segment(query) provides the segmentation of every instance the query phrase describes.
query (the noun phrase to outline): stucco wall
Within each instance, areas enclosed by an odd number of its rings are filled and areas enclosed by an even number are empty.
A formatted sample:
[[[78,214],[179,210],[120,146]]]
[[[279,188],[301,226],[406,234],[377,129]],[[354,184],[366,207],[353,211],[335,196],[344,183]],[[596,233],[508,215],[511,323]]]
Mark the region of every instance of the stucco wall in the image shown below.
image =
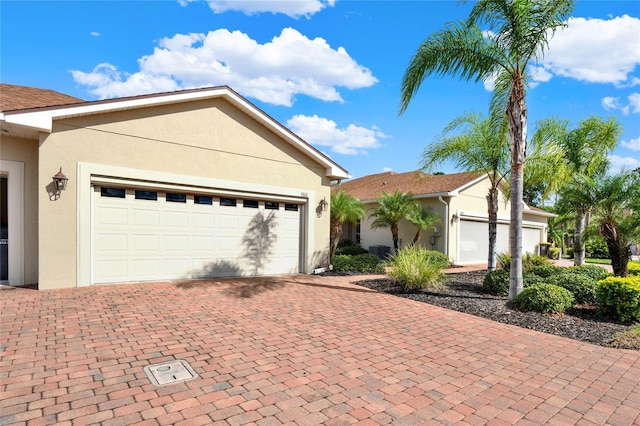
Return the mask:
[[[90,191],[89,187],[78,188],[78,163],[113,165],[125,168],[225,180],[231,182],[243,182],[280,187],[299,188],[300,194],[307,193],[314,204],[307,207],[313,211],[312,247],[308,249],[309,263],[320,263],[328,248],[329,215],[315,216],[315,205],[322,197],[330,198],[329,182],[322,167],[279,138],[257,122],[223,100],[211,100],[68,119],[55,122],[53,132],[43,137],[40,144],[39,166],[41,171],[39,180],[40,222],[41,229],[55,229],[55,232],[40,232],[40,288],[72,287],[76,285],[78,226],[77,191]],[[51,184],[50,177],[61,167],[69,179],[68,187],[57,200],[51,200],[44,188]],[[69,255],[52,254],[53,248]]]
[[[38,153],[38,145],[37,141],[9,137],[2,134],[0,137],[0,159],[7,161],[11,161],[23,163],[24,167],[24,177],[23,181],[24,199],[24,230],[23,249],[24,253],[23,257],[24,261],[24,284],[33,284],[37,282],[38,278],[38,243],[37,239],[38,231],[38,211],[37,196],[38,188],[37,175]],[[9,236],[10,241],[10,245],[12,236]],[[9,203],[13,202],[10,198]]]
[[[375,218],[369,216],[377,206],[376,204],[365,204],[366,216],[361,222],[361,246],[368,250],[370,246],[379,245],[389,246],[393,249],[393,241],[390,228],[372,229],[371,225]],[[400,248],[412,242],[416,232],[416,226],[403,219],[399,224],[399,239]],[[443,231],[441,231],[441,236],[437,238],[435,248],[430,243],[430,238],[434,233],[432,230],[422,231],[418,244],[428,249],[433,249],[444,252],[444,244]],[[444,215],[444,205],[438,202],[437,199],[422,199],[421,202],[426,209],[431,208],[433,213],[437,214],[441,219],[439,226],[442,228],[445,222]]]

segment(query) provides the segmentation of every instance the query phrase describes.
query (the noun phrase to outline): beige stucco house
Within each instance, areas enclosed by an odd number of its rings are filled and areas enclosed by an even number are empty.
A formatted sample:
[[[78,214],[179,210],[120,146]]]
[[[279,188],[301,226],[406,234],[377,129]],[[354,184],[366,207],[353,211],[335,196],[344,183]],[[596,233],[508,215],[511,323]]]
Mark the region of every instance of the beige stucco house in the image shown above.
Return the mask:
[[[367,213],[365,217],[360,223],[345,226],[344,237],[359,242],[361,246],[374,252],[381,252],[378,247],[393,247],[391,232],[387,229],[371,229],[371,212],[376,206],[375,200],[385,192],[392,194],[397,190],[414,195],[425,207],[430,209],[442,219],[437,230],[423,232],[418,243],[424,247],[446,253],[452,262],[457,265],[486,263],[488,258],[488,218],[486,198],[490,187],[489,177],[485,174],[468,172],[443,175],[430,175],[417,171],[403,173],[387,172],[344,181],[334,187],[334,191],[340,189],[364,202]],[[547,242],[547,219],[555,215],[539,209],[525,205],[523,216],[523,252],[539,253],[540,242]],[[496,253],[509,252],[510,203],[500,187],[501,199],[499,205],[497,238]],[[399,224],[400,247],[411,242],[416,232],[415,226],[405,220]]]
[[[89,102],[49,90],[2,84],[0,88],[0,175],[2,186],[2,281],[11,285],[37,284],[40,289],[87,286],[94,284],[232,276],[307,273],[327,263],[329,215],[322,207],[329,200],[331,183],[349,176],[344,169],[226,86]],[[59,189],[53,176],[60,172],[68,178],[65,189]]]

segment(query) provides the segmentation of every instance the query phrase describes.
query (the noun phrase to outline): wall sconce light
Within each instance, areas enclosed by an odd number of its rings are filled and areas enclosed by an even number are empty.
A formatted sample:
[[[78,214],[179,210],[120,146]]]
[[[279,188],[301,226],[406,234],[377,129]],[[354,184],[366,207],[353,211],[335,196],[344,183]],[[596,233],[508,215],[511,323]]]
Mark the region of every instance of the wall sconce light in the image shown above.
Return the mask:
[[[54,182],[55,188],[57,191],[61,191],[66,189],[66,184],[67,186],[68,179],[64,173],[63,174],[62,169],[61,166],[59,172],[55,174],[52,178]]]
[[[326,202],[326,197],[322,197],[324,198],[319,202],[319,206],[320,206],[322,211],[327,211],[329,202],[328,204],[327,200]]]
[[[459,221],[459,217],[457,213],[454,213],[451,218],[451,222],[453,223],[457,223]]]

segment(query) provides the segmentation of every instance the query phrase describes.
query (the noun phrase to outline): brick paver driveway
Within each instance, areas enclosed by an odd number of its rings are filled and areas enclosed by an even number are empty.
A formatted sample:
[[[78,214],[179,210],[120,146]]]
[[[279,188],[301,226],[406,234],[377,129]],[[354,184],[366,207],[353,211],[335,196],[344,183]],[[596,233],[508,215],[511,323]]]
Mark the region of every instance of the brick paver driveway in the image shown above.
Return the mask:
[[[100,424],[104,425],[145,424],[313,425],[364,424],[583,424],[640,425],[640,353],[605,348],[509,326],[372,291],[348,284],[349,278],[296,276],[288,277],[181,283],[152,283],[37,292],[25,289],[1,289],[1,381],[0,424]],[[191,381],[163,386],[153,385],[142,368],[171,360],[186,360],[199,376]]]

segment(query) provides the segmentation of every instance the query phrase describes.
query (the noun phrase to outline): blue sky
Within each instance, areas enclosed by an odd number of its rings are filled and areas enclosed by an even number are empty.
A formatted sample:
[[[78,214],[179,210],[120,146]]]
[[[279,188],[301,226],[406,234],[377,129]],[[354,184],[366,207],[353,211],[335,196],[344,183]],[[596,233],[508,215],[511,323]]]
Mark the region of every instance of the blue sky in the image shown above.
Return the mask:
[[[422,152],[451,120],[467,112],[486,113],[491,93],[483,84],[465,83],[452,78],[428,78],[404,114],[398,115],[402,75],[423,39],[449,22],[465,18],[472,6],[454,1],[265,0],[155,1],[1,1],[0,6],[0,75],[2,82],[51,89],[89,100],[217,85],[228,85],[346,168],[354,178],[389,170],[403,172],[418,169]],[[529,134],[538,120],[554,116],[571,121],[573,126],[591,115],[616,116],[625,129],[611,160],[614,167],[640,167],[640,1],[578,1],[567,29],[556,35],[534,72],[535,80],[528,92]],[[447,173],[457,171],[449,163],[437,168]]]

